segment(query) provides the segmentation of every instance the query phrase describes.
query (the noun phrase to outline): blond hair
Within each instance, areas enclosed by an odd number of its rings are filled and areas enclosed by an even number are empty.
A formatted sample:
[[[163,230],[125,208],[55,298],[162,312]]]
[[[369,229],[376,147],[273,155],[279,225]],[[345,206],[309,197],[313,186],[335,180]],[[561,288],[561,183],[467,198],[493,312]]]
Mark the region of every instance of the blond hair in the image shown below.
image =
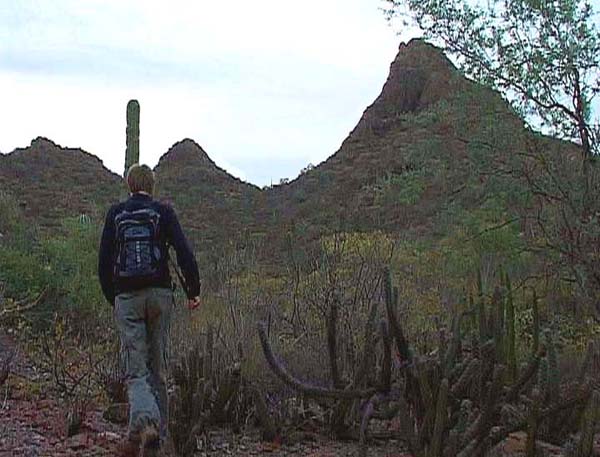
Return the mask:
[[[154,172],[146,165],[134,164],[129,168],[126,179],[131,193],[141,192],[145,192],[151,195],[154,195],[155,177]]]

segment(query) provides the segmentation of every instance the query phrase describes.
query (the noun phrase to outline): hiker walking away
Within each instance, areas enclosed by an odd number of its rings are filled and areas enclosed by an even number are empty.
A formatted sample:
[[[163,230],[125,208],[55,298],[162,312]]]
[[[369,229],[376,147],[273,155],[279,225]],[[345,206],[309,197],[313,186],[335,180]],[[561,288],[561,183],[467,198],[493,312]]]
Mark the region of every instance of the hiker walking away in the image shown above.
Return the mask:
[[[168,428],[168,403],[166,381],[166,350],[171,309],[174,302],[168,262],[168,250],[171,245],[176,253],[177,262],[182,272],[182,285],[188,298],[188,308],[193,309],[199,306],[200,283],[197,264],[174,211],[171,207],[153,199],[155,179],[153,171],[147,166],[135,164],[129,169],[126,180],[131,194],[126,201],[113,205],[107,213],[99,251],[99,277],[103,293],[110,304],[114,306],[114,314],[121,342],[121,350],[125,360],[127,388],[130,412],[128,438],[123,447],[123,455],[136,455],[141,447],[145,455],[153,455],[166,440]]]

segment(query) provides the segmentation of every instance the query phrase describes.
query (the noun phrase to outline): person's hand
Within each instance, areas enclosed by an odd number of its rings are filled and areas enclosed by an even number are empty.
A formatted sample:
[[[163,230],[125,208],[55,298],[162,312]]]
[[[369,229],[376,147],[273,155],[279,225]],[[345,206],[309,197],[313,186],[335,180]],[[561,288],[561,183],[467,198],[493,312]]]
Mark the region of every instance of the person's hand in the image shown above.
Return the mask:
[[[188,300],[188,308],[189,310],[193,310],[199,307],[201,303],[200,297],[198,296]]]

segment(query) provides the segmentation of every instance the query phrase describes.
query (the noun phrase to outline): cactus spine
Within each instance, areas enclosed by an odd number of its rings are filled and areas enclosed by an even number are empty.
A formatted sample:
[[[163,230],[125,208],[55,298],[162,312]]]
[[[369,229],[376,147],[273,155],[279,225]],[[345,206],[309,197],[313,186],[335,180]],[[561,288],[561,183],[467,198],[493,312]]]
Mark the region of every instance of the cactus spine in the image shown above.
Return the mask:
[[[139,163],[139,131],[140,107],[137,100],[130,100],[127,105],[127,109],[126,116],[127,120],[126,135],[126,151],[124,177],[126,176],[129,169],[133,164]]]

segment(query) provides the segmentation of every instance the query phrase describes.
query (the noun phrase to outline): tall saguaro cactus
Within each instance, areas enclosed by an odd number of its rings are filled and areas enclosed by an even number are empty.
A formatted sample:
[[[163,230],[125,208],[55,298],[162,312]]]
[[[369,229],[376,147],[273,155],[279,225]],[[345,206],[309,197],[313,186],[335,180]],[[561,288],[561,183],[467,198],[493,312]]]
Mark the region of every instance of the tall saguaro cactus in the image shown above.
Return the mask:
[[[125,176],[132,164],[139,163],[139,131],[140,107],[137,100],[130,100],[127,105],[127,112],[126,116],[127,120],[126,135],[126,151],[124,177]]]

